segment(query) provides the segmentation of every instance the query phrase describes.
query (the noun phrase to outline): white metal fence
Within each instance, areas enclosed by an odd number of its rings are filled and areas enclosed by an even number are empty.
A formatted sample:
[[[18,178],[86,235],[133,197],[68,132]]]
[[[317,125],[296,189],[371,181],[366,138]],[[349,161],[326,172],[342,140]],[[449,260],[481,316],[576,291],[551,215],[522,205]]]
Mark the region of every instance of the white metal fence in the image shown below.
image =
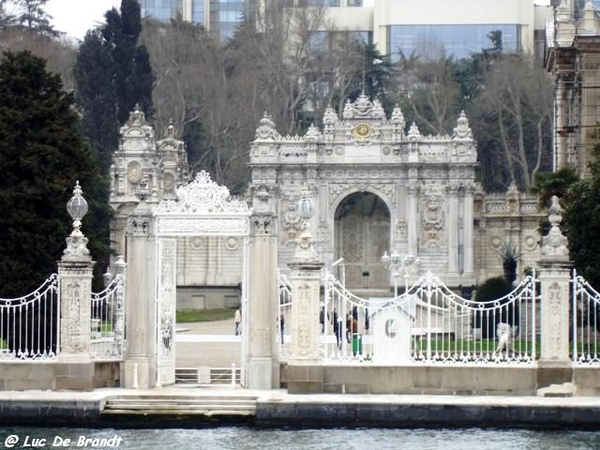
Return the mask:
[[[122,274],[116,274],[112,279],[104,290],[98,293],[92,293],[91,304],[91,333],[90,350],[92,359],[97,360],[119,360],[123,358],[124,342],[124,304],[125,280]],[[110,273],[108,277],[110,280]]]
[[[325,271],[325,290],[320,313],[321,331],[321,356],[326,363],[368,362],[394,364],[532,364],[539,356],[539,336],[538,295],[534,276],[527,276],[509,295],[490,301],[479,301],[460,297],[444,285],[439,278],[431,273],[424,274],[407,292],[396,297],[360,298],[349,291],[329,272]],[[280,314],[291,314],[291,288],[285,277],[280,277]],[[281,355],[285,358],[288,339],[283,341]]]
[[[60,352],[60,282],[57,274],[52,274],[40,287],[30,294],[16,298],[0,298],[0,361],[28,361],[51,360],[57,357]],[[125,276],[120,273],[112,277],[104,291],[91,294],[90,347],[90,355],[93,360],[119,360],[123,359],[124,343],[124,322]]]
[[[46,360],[55,358],[59,351],[59,323],[60,311],[58,278],[57,274],[52,274],[40,287],[30,294],[16,298],[0,298],[0,360]]]
[[[571,358],[574,364],[586,366],[600,365],[600,357],[599,353],[600,337],[599,333],[600,323],[600,293],[593,289],[586,280],[574,273],[572,280],[571,311],[571,319],[570,323],[571,331],[571,343],[572,347]]]

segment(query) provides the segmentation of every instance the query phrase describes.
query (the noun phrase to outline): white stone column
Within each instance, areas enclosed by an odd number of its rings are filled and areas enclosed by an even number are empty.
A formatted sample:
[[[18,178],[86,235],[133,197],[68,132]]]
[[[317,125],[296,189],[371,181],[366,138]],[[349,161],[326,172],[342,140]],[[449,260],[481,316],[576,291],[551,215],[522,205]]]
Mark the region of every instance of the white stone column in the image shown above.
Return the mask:
[[[154,387],[156,383],[156,307],[155,303],[156,299],[155,287],[157,262],[153,220],[150,210],[145,202],[141,202],[136,211],[128,218],[127,247],[127,254],[128,274],[126,282],[126,324],[127,344],[122,383],[127,388],[137,387],[142,388]]]
[[[472,185],[464,188],[464,214],[463,219],[464,241],[464,258],[463,256],[464,265],[463,269],[464,275],[471,276],[473,275],[474,267],[474,251],[473,247],[474,237],[474,223],[473,212],[474,208],[473,189]]]
[[[252,230],[249,247],[248,303],[246,311],[242,310],[242,315],[247,314],[246,321],[249,335],[242,338],[249,339],[247,362],[247,388],[252,389],[272,389],[279,385],[277,350],[277,343],[279,320],[277,313],[278,298],[277,281],[277,236],[275,232],[275,216],[269,211],[254,213],[251,218]]]
[[[458,216],[459,203],[458,200],[458,186],[448,186],[446,190],[447,196],[447,202],[448,220],[446,224],[448,255],[448,276],[455,277],[458,275],[458,256],[459,242],[458,235],[459,231]]]
[[[419,187],[415,184],[409,184],[407,187],[408,196],[407,197],[407,214],[408,236],[408,243],[407,254],[418,255],[418,242],[419,236],[418,234],[420,229],[419,224],[418,199]]]
[[[555,102],[557,103],[556,108],[556,120],[555,118],[556,136],[555,169],[556,170],[563,168],[568,167],[568,148],[567,150],[568,142],[567,126],[568,124],[568,90],[565,82],[559,75],[559,83]]]

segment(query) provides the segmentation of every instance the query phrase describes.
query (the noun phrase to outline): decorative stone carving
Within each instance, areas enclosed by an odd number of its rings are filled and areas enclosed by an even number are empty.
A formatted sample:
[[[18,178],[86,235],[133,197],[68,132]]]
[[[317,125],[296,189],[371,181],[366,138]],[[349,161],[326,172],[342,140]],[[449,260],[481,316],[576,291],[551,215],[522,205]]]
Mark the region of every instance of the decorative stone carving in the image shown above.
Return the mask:
[[[426,202],[426,206],[422,214],[422,227],[424,231],[423,238],[425,242],[433,240],[440,240],[440,233],[444,225],[444,212],[441,207],[439,198],[435,194],[428,197]]]
[[[212,181],[209,174],[205,171],[201,171],[196,176],[195,180],[187,185],[177,189],[177,201],[169,200],[164,201],[159,204],[156,210],[157,213],[227,213],[249,213],[248,204],[242,201],[230,198],[229,189]]]
[[[141,181],[142,177],[142,171],[140,163],[137,161],[133,161],[128,164],[127,174],[127,178],[129,182],[133,184],[137,184]]]
[[[452,140],[473,140],[472,130],[470,129],[468,120],[463,109],[460,114],[460,115],[457,121],[457,126],[453,129]]]
[[[391,123],[396,125],[403,131],[406,124],[405,119],[402,112],[400,107],[396,105],[392,111],[392,115],[390,121]]]
[[[255,138],[257,140],[272,140],[280,138],[279,134],[276,130],[275,124],[272,119],[270,115],[265,112],[263,118],[259,121],[259,126],[256,131]]]
[[[414,121],[411,125],[407,136],[409,141],[414,142],[419,141],[422,137],[420,132],[415,122]]]
[[[541,247],[542,261],[568,262],[569,258],[568,239],[562,234],[559,225],[562,220],[562,209],[560,206],[557,196],[553,196],[552,199],[548,217],[551,224],[551,228],[547,235],[542,238]]]

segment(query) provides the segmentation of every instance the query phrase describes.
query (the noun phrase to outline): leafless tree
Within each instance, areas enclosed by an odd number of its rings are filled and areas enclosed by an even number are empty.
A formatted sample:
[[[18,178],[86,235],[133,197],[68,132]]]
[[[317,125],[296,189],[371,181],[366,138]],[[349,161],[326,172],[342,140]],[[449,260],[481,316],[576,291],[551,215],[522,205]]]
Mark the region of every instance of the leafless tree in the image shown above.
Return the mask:
[[[548,74],[531,59],[517,56],[501,58],[493,64],[485,81],[485,88],[476,100],[472,126],[493,138],[486,150],[500,152],[511,181],[522,189],[529,189],[536,173],[542,169],[549,170],[550,141],[553,110],[553,83]],[[480,121],[484,117],[488,124]]]
[[[453,72],[453,62],[451,58],[429,59],[413,54],[403,58],[396,64],[395,77],[395,90],[396,102],[402,106],[409,119],[415,121],[419,126],[422,133],[443,135],[448,133],[453,127],[459,112],[459,88]]]
[[[9,50],[16,52],[23,50],[28,50],[47,61],[47,67],[49,71],[60,74],[62,78],[64,90],[71,91],[74,89],[74,83],[73,70],[76,54],[76,48],[74,44],[65,37],[56,38],[52,38],[27,29],[15,28],[10,27],[0,31],[0,51]]]

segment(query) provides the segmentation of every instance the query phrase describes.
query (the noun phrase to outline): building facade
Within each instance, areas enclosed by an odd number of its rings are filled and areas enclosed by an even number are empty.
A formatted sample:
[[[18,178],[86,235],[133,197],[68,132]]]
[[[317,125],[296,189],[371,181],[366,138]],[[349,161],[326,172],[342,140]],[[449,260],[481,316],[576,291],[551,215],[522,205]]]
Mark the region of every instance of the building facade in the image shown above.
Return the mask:
[[[247,0],[155,0],[140,0],[142,17],[151,16],[159,20],[167,21],[180,15],[182,19],[202,25],[215,38],[222,40],[232,37],[236,28],[240,22],[245,11]]]
[[[555,20],[548,25],[548,49],[545,61],[546,67],[555,77],[556,82],[555,99],[555,157],[554,164],[557,169],[568,167],[572,168],[581,175],[587,176],[592,142],[592,133],[598,121],[599,115],[598,87],[600,83],[600,21],[598,17],[599,2],[588,1],[584,4],[578,0],[561,0],[555,8]]]

